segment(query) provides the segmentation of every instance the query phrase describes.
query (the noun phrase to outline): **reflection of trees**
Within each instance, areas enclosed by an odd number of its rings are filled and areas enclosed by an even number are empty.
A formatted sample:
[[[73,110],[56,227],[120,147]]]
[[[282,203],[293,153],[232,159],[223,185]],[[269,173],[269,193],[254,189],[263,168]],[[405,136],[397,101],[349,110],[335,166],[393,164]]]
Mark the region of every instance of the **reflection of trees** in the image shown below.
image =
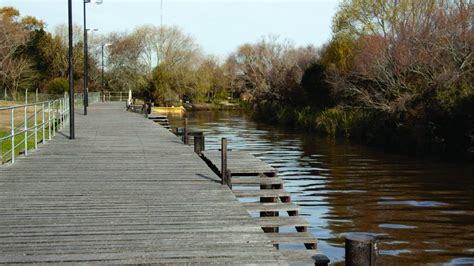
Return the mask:
[[[320,154],[325,156],[318,159],[323,167],[331,170],[325,190],[308,188],[305,191],[314,191],[311,196],[325,196],[329,207],[327,228],[337,236],[349,232],[369,232],[381,234],[381,249],[396,250],[411,250],[416,254],[406,254],[399,257],[385,257],[386,261],[400,262],[401,257],[409,257],[412,262],[439,262],[439,258],[435,259],[422,251],[430,249],[442,250],[455,256],[471,246],[474,236],[472,221],[473,211],[472,203],[474,190],[471,167],[467,165],[456,165],[416,160],[375,152],[363,147],[302,135],[301,140],[305,156]],[[471,210],[464,214],[449,214],[442,212],[454,210]],[[399,229],[397,225],[415,226],[415,228]],[[341,244],[343,239],[334,239],[330,242]],[[436,206],[436,202],[446,203],[446,205]]]

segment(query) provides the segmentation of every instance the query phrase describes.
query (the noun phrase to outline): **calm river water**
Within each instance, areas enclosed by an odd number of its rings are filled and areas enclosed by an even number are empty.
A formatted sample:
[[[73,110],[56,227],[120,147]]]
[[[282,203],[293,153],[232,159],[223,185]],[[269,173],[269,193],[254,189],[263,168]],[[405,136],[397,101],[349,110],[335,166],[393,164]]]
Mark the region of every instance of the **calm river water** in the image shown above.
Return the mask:
[[[334,262],[344,260],[343,235],[350,232],[370,232],[378,235],[379,239],[380,261],[384,264],[442,263],[459,264],[474,264],[474,181],[471,164],[437,162],[387,154],[361,146],[336,141],[300,131],[290,131],[268,125],[256,123],[240,112],[211,112],[203,111],[188,113],[188,123],[191,130],[204,131],[206,138],[206,149],[218,149],[220,137],[228,137],[230,149],[248,151],[278,169],[279,175],[285,182],[285,188],[292,193],[292,201],[302,206],[301,214],[312,224],[310,231],[320,240],[318,247]],[[170,120],[173,127],[181,126],[181,119],[174,118]]]

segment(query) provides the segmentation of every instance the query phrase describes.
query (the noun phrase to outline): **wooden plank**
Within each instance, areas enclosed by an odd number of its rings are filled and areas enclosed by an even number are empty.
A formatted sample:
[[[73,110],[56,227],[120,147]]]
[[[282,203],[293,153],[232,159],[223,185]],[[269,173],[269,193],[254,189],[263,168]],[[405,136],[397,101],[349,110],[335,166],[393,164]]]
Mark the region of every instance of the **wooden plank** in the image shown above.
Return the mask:
[[[307,232],[298,232],[296,233],[266,233],[265,236],[269,238],[274,244],[293,243],[305,243],[317,244],[317,239],[309,233]]]
[[[266,189],[262,190],[233,190],[234,194],[238,197],[289,197],[292,195],[291,194],[283,189]]]
[[[266,163],[252,155],[246,152],[242,151],[228,151],[228,168],[232,173],[234,175],[247,175],[251,174],[256,175],[264,173],[277,173],[276,169],[272,167]],[[221,158],[220,151],[210,150],[203,152],[203,156],[220,174],[220,162]]]
[[[262,203],[259,202],[255,203],[243,203],[244,208],[248,211],[251,212],[270,212],[274,211],[275,212],[280,211],[299,212],[300,208],[297,204],[289,203]]]
[[[289,262],[293,263],[306,264],[313,264],[317,263],[321,265],[327,264],[330,262],[329,261],[325,255],[324,255],[320,252],[316,250],[281,250],[281,253],[287,258]]]
[[[300,217],[296,216],[280,217],[282,216],[278,217],[260,217],[256,218],[258,222],[261,227],[308,227],[310,226],[308,222],[304,219]]]
[[[232,181],[234,185],[282,185],[284,181],[278,178],[254,177],[234,177],[233,176]]]

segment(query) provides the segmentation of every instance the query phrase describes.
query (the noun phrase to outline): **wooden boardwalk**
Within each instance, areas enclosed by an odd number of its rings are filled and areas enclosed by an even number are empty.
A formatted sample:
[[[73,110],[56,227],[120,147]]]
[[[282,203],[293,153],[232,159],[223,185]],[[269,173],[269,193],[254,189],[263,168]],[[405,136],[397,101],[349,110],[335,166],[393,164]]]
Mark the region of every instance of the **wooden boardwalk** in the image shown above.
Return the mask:
[[[77,114],[76,140],[70,140],[60,135],[26,157],[19,158],[15,164],[0,167],[0,264],[33,263],[89,264],[142,263],[263,264],[274,265],[287,264],[286,259],[272,246],[272,241],[249,215],[230,189],[220,184],[220,180],[194,152],[192,148],[184,145],[167,130],[136,114],[126,112],[123,103],[92,104],[88,117]]]
[[[287,258],[290,263],[300,263],[320,265],[326,265],[330,262],[326,256],[317,250],[317,239],[308,232],[310,224],[303,218],[299,216],[299,206],[295,204],[291,203],[291,194],[284,190],[284,182],[277,177],[277,170],[249,153],[242,151],[231,151],[227,153],[227,168],[232,175],[231,182],[234,194],[239,198],[244,198],[246,202],[244,205],[249,213],[259,214],[259,217],[254,217],[275,246],[278,247],[282,244],[303,244],[306,249],[294,250],[282,250],[282,252]],[[202,151],[201,156],[218,175],[222,175],[221,164],[221,151],[213,150],[208,151]],[[286,228],[290,232],[280,233],[280,228]]]

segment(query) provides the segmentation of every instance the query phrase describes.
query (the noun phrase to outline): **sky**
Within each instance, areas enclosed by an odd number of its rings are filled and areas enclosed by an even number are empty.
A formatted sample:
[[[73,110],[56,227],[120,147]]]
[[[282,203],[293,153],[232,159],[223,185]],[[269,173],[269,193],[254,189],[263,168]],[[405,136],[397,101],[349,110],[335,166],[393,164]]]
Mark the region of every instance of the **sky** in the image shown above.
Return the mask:
[[[235,50],[240,45],[247,42],[256,42],[264,36],[271,34],[293,41],[297,45],[314,45],[319,46],[331,39],[331,24],[332,18],[337,10],[339,0],[241,0],[163,0],[163,25],[177,25],[185,32],[194,37],[206,53],[224,57]],[[87,28],[98,28],[100,33],[107,33],[115,31],[131,31],[139,25],[150,24],[159,26],[161,14],[160,0],[103,0],[103,5],[87,4]],[[0,6],[13,6],[20,10],[21,15],[32,15],[46,22],[49,30],[52,31],[56,25],[67,23],[67,0],[0,0]],[[75,24],[82,25],[83,17],[83,6],[82,1],[73,0],[73,19]]]

